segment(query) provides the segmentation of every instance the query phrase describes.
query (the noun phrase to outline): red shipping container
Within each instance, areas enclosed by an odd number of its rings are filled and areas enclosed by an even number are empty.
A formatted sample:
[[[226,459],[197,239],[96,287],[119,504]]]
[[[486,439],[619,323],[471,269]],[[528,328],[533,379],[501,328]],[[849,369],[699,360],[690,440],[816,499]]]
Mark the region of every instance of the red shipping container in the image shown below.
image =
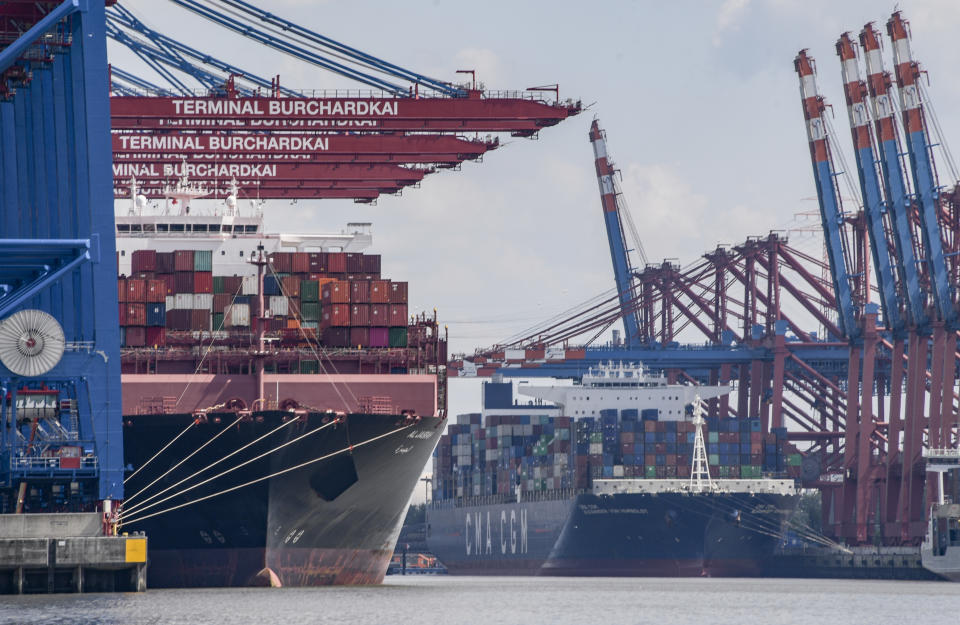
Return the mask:
[[[292,260],[292,273],[309,273],[310,269],[310,255],[305,252],[294,252]]]
[[[269,260],[274,272],[281,273],[291,273],[292,269],[292,253],[284,252],[276,252],[269,256]]]
[[[187,331],[191,330],[191,320],[193,312],[192,310],[181,310],[170,310],[166,311],[166,328],[173,331]]]
[[[174,270],[178,272],[192,272],[194,269],[194,250],[178,250],[174,252]]]
[[[150,249],[134,250],[131,256],[131,268],[133,273],[142,272],[152,272],[156,271],[157,252]]]
[[[388,326],[390,321],[389,312],[389,305],[385,304],[370,304],[370,326]]]
[[[194,272],[193,277],[193,293],[213,293],[213,279],[212,272]]]
[[[157,279],[163,281],[165,285],[165,290],[167,295],[175,294],[175,274],[171,273],[166,274],[157,274]]]
[[[223,278],[224,292],[233,295],[239,295],[241,294],[243,278],[240,276],[224,276]]]
[[[300,295],[300,278],[296,276],[287,276],[282,279],[283,294],[288,297],[298,298]]]
[[[206,331],[210,330],[211,322],[211,316],[210,311],[202,309],[194,309],[190,311],[191,315],[190,320],[190,329],[194,331]]]
[[[154,279],[147,282],[147,302],[154,303],[164,303],[167,292],[167,284],[165,280]]]
[[[165,346],[166,342],[166,329],[163,327],[146,327],[146,346],[159,347]]]
[[[175,270],[175,252],[158,252],[156,256],[156,266],[155,271],[158,273],[173,273]]]
[[[323,304],[345,303],[349,303],[350,299],[350,291],[348,282],[335,280],[322,285],[321,290],[321,300]]]
[[[119,326],[126,326],[126,318],[127,304],[124,302],[119,302]]]
[[[322,253],[309,253],[308,256],[309,268],[308,273],[322,273],[326,272],[326,254]]]
[[[361,264],[361,271],[371,274],[379,274],[381,271],[381,256],[378,254],[372,254],[370,255],[362,255]]]
[[[323,343],[328,346],[335,347],[345,347],[349,346],[350,340],[350,329],[346,327],[328,327],[323,332]]]
[[[362,280],[358,280],[350,282],[351,296],[351,303],[365,304],[370,302],[370,283]]]
[[[350,327],[350,347],[369,347],[369,328],[365,327]]]
[[[127,347],[143,347],[146,343],[146,335],[144,327],[127,327],[125,331],[125,342]]]
[[[408,301],[408,282],[390,282],[388,292],[389,303],[394,304],[406,304]]]
[[[118,279],[118,301],[121,303],[126,302],[126,280],[121,278],[122,279]]]
[[[227,307],[232,301],[235,295],[231,292],[223,293],[214,294],[213,301],[213,312],[224,312]]]
[[[146,283],[144,280],[136,279],[128,279],[126,282],[127,294],[126,301],[131,302],[146,302]]]
[[[350,325],[353,326],[370,326],[370,306],[367,304],[351,304]]]
[[[349,304],[333,304],[322,308],[322,323],[324,327],[331,326],[350,326],[350,320],[351,308]]]
[[[125,324],[128,326],[146,326],[146,305],[142,303],[126,303],[126,311]]]
[[[392,327],[399,327],[407,325],[407,305],[391,305],[389,308],[389,325]]]
[[[375,280],[370,283],[370,303],[389,303],[389,292],[388,294],[389,285],[388,281]]]
[[[193,270],[189,271],[177,271],[174,275],[174,287],[171,294],[182,294],[193,293],[194,281]]]
[[[327,271],[330,273],[346,273],[346,254],[341,252],[329,252],[327,260]]]

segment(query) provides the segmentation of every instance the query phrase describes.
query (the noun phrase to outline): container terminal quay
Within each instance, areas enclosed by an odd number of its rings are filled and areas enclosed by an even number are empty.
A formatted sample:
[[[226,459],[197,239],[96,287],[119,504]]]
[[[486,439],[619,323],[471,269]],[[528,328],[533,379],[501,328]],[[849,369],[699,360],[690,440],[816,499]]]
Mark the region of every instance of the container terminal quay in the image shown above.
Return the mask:
[[[163,588],[377,584],[396,568],[412,493],[426,482],[428,498],[417,542],[424,569],[467,575],[815,577],[960,580],[960,403],[957,341],[960,328],[960,184],[907,19],[900,11],[797,53],[792,66],[799,88],[796,141],[808,144],[823,255],[792,246],[789,233],[770,231],[678,261],[647,259],[642,205],[630,213],[614,159],[617,131],[553,85],[508,91],[487,90],[471,69],[440,79],[399,66],[242,0],[166,0],[201,25],[245,37],[247,46],[356,83],[353,90],[297,89],[233,65],[226,51],[196,49],[157,29],[119,0],[0,2],[0,593],[130,591]],[[433,173],[465,177],[462,163],[512,157],[507,145],[583,123],[583,149],[592,154],[613,279],[606,293],[498,343],[454,355],[443,317],[414,295],[430,277],[395,273],[396,254],[383,256],[368,222],[330,223],[323,232],[267,228],[271,203],[341,199],[369,205],[386,196],[430,193]],[[448,416],[450,390],[464,378],[485,379],[475,413]],[[834,126],[820,84],[842,84],[854,154]],[[128,70],[107,56],[108,41],[144,61],[151,72]],[[832,42],[838,61],[813,58]]]

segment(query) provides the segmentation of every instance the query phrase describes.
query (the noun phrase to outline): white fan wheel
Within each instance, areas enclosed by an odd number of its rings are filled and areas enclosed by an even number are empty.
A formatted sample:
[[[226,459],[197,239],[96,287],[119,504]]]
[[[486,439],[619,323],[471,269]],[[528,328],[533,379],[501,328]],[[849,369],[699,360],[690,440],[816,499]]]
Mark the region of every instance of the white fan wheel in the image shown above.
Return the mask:
[[[0,323],[0,362],[14,374],[27,377],[34,377],[46,373],[58,364],[65,350],[65,337],[61,326],[54,317],[44,311],[28,309],[17,312]]]

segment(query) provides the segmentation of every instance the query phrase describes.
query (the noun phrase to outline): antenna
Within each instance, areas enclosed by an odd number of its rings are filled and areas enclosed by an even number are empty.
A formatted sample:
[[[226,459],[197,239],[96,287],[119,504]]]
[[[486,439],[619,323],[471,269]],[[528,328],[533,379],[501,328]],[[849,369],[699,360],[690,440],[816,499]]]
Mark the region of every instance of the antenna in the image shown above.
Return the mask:
[[[698,394],[693,401],[693,424],[695,428],[695,440],[690,485],[691,489],[700,492],[707,490],[712,490],[714,486],[710,475],[708,459],[706,452],[703,435],[703,424],[704,402]]]

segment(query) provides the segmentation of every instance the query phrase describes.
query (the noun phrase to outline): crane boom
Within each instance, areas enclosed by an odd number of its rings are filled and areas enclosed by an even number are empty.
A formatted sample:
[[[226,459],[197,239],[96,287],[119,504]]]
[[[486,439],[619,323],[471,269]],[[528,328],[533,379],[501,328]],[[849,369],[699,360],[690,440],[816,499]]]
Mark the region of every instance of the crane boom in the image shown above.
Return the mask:
[[[957,321],[943,247],[939,216],[940,208],[940,193],[932,159],[918,80],[920,72],[918,63],[912,59],[906,23],[899,12],[895,12],[887,23],[887,29],[893,45],[893,55],[903,121],[914,184],[914,189],[918,199],[921,230],[926,257],[930,267],[931,284],[936,308],[941,320],[952,326]]]
[[[799,76],[801,95],[814,174],[819,200],[822,223],[839,314],[838,325],[845,338],[856,339],[860,334],[860,328],[856,321],[856,306],[849,267],[852,257],[844,233],[844,218],[839,194],[836,187],[835,171],[830,153],[829,137],[823,114],[825,107],[824,98],[818,93],[813,59],[802,49],[795,60],[795,68]]]
[[[914,235],[910,212],[909,193],[904,171],[896,111],[891,93],[892,84],[889,73],[885,71],[880,45],[880,34],[870,23],[861,30],[859,37],[863,49],[868,79],[869,99],[877,136],[884,188],[893,231],[897,244],[897,258],[904,288],[910,321],[917,327],[924,327],[928,322],[925,305],[926,297],[920,281],[919,251]]]
[[[835,46],[840,59],[850,126],[853,140],[865,214],[867,218],[871,253],[876,270],[884,321],[889,328],[901,333],[905,326],[897,286],[896,268],[890,253],[891,244],[895,244],[894,238],[884,219],[884,200],[877,168],[877,161],[867,102],[867,86],[860,76],[857,54],[849,33],[843,33]]]
[[[615,280],[619,298],[627,345],[632,347],[640,344],[639,327],[634,301],[635,297],[632,280],[633,272],[630,264],[621,215],[621,210],[614,178],[614,169],[608,158],[604,131],[600,128],[598,120],[594,119],[590,127],[589,136],[594,152],[596,169],[601,200]]]

